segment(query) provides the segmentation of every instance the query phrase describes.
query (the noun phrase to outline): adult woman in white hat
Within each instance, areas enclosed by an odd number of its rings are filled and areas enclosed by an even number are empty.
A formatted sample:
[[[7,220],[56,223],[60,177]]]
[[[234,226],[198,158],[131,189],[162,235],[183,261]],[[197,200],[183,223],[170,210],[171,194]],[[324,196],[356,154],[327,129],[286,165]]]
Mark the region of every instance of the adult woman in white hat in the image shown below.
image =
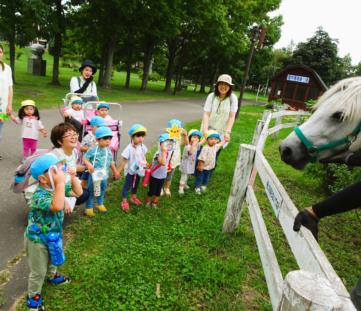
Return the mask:
[[[205,134],[208,130],[215,130],[220,136],[221,141],[224,137],[227,142],[229,142],[232,128],[235,120],[235,116],[238,108],[238,101],[237,96],[233,94],[234,84],[232,84],[232,77],[223,73],[218,79],[215,85],[215,91],[208,95],[204,108],[203,121],[200,131]],[[222,147],[225,148],[227,144]]]
[[[12,72],[10,67],[6,64],[1,61],[4,54],[3,48],[0,44],[0,102],[0,142],[1,140],[1,133],[3,126],[5,120],[9,120],[8,115],[12,114],[13,87]],[[0,154],[0,160],[2,159]]]

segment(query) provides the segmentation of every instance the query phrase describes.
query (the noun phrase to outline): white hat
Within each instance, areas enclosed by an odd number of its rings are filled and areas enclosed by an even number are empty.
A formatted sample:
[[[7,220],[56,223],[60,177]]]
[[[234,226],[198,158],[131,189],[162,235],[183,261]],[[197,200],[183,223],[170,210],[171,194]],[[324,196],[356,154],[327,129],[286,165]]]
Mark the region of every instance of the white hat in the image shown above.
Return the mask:
[[[217,83],[222,82],[224,82],[228,84],[233,87],[234,87],[234,84],[232,84],[232,80],[231,76],[226,74],[222,74],[218,79],[216,84],[213,85],[216,86],[217,84]]]

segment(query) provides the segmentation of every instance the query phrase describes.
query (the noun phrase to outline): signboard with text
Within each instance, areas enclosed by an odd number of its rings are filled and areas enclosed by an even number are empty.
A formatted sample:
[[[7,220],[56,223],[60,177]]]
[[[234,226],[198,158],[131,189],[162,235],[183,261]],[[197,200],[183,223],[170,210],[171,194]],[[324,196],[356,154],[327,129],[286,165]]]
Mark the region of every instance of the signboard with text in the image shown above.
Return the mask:
[[[287,80],[296,82],[307,83],[309,82],[309,77],[305,77],[293,75],[288,75],[287,78]]]

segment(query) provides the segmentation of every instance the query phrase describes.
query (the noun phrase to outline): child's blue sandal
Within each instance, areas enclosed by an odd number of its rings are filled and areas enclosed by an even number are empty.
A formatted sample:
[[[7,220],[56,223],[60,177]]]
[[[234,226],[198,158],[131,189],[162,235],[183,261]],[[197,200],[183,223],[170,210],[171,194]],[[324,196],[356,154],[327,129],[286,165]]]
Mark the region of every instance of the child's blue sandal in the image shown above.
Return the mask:
[[[42,296],[40,294],[36,294],[35,296],[31,298],[28,295],[27,298],[27,304],[29,308],[29,310],[35,311],[36,310],[45,310],[44,306],[42,302]]]
[[[62,276],[57,273],[56,274],[52,280],[50,280],[50,283],[57,285],[59,285],[69,283],[69,278]]]

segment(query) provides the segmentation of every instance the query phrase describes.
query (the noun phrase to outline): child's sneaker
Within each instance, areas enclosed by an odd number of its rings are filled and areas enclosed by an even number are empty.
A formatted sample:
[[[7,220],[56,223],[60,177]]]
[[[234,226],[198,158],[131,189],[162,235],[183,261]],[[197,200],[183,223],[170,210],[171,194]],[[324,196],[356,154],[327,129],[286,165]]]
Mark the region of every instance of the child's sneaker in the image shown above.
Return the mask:
[[[165,188],[165,190],[164,191],[167,196],[170,196],[171,194],[171,193],[169,188]]]
[[[198,186],[196,189],[195,187],[195,193],[197,194],[201,194],[201,190]]]
[[[121,205],[124,210],[129,210],[130,208],[129,209],[129,205],[126,201],[126,203],[122,202]]]
[[[145,205],[146,207],[150,207],[151,203],[152,202],[147,202],[146,200]]]
[[[106,213],[107,211],[104,205],[97,205],[97,208],[100,213]]]
[[[131,200],[131,204],[132,203],[139,205],[143,205],[143,204],[139,199],[135,198],[131,198],[130,202]]]
[[[160,196],[163,196],[164,195],[164,191],[162,187],[161,191]]]
[[[153,203],[152,201],[152,207],[156,209],[157,209],[157,203]]]
[[[86,207],[85,211],[85,215],[89,217],[94,217],[94,213],[93,208],[87,209]]]
[[[182,195],[184,194],[184,187],[179,187],[179,194]]]
[[[69,278],[62,276],[57,273],[56,273],[53,279],[49,281],[51,282],[50,283],[57,285],[60,285],[65,284],[70,282]]]
[[[42,302],[42,296],[40,294],[36,294],[35,296],[31,298],[28,295],[27,298],[27,304],[29,308],[29,310],[33,311],[38,310],[45,310],[44,306]]]
[[[207,187],[208,186],[201,186],[201,190],[204,191],[206,191]]]
[[[190,188],[186,183],[184,186],[184,189],[189,189]]]

